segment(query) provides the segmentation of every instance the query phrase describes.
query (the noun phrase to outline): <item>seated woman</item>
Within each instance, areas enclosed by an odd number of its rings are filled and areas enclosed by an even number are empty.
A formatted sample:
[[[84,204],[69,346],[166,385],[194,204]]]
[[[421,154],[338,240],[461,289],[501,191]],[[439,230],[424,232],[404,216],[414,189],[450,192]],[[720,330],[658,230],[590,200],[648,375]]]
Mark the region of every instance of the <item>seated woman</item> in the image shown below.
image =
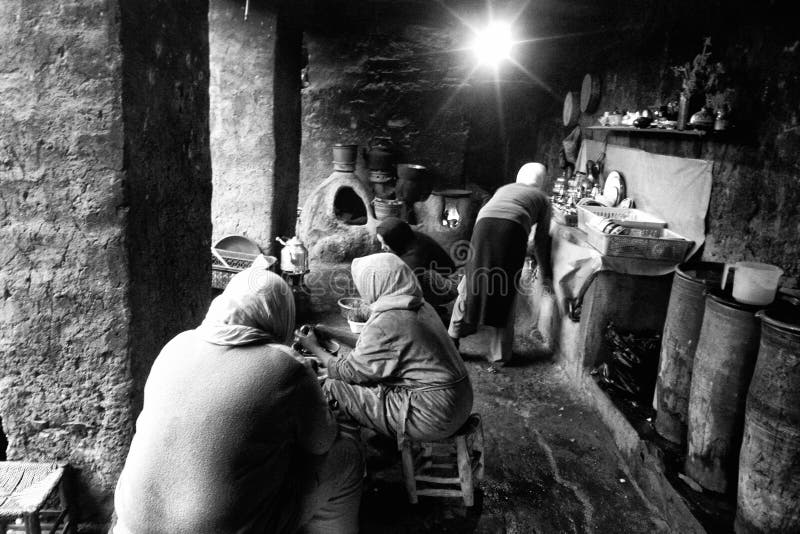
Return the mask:
[[[394,254],[381,253],[354,260],[352,266],[353,281],[360,294],[370,304],[371,314],[353,351],[344,358],[336,358],[321,348],[313,332],[306,335],[298,334],[299,342],[317,357],[328,372],[329,378],[322,387],[328,397],[337,401],[342,412],[362,425],[396,439],[400,446],[406,436],[416,440],[434,440],[449,436],[458,430],[470,415],[473,399],[472,386],[463,361],[431,306],[423,300],[416,278],[409,267]]]
[[[285,532],[357,532],[363,468],[361,443],[337,435],[337,425],[309,363],[304,364],[286,345],[294,330],[294,302],[290,288],[278,275],[253,267],[233,276],[225,291],[212,302],[204,322],[196,329],[179,334],[164,347],[152,366],[144,391],[144,404],[124,467],[115,490],[116,534],[147,532],[207,534]]]
[[[408,223],[398,218],[390,217],[381,221],[377,227],[377,236],[384,251],[396,253],[412,270],[417,277],[425,300],[431,304],[445,323],[449,325],[449,315],[443,307],[458,296],[458,281],[454,275],[456,268],[454,262],[448,254],[434,239],[423,233],[413,230]]]

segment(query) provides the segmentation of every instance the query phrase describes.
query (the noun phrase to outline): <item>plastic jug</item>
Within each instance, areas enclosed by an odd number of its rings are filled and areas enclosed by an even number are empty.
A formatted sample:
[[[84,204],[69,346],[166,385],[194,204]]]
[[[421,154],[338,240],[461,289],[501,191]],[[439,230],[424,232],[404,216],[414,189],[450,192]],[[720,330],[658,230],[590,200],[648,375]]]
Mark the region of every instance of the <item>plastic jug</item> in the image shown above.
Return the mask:
[[[734,268],[735,272],[734,277],[732,295],[735,300],[744,304],[765,306],[770,304],[774,301],[780,276],[784,273],[782,269],[776,266],[763,263],[742,261],[735,263]],[[725,288],[730,265],[726,264],[723,270],[721,288]]]

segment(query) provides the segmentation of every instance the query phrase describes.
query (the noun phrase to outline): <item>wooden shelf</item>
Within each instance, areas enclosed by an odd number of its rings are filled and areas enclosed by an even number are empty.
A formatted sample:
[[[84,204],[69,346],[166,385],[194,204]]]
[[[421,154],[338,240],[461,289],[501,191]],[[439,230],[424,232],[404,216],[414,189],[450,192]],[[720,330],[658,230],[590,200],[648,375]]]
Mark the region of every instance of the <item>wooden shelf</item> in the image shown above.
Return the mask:
[[[619,132],[641,134],[669,135],[676,136],[699,137],[707,136],[709,132],[702,130],[696,130],[692,129],[682,130],[659,128],[639,128],[631,126],[589,126],[585,128],[589,130],[600,131]]]

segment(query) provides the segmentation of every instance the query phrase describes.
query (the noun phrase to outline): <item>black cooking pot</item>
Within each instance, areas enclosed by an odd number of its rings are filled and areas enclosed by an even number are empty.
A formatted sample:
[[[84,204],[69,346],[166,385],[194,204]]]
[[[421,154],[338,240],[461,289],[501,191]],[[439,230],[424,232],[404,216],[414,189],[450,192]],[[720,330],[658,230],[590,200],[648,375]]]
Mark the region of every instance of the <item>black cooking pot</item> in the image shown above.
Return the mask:
[[[396,196],[398,200],[402,200],[407,204],[425,200],[430,194],[432,190],[432,186],[427,167],[417,164],[403,163],[397,165],[397,171],[398,179],[396,187]]]

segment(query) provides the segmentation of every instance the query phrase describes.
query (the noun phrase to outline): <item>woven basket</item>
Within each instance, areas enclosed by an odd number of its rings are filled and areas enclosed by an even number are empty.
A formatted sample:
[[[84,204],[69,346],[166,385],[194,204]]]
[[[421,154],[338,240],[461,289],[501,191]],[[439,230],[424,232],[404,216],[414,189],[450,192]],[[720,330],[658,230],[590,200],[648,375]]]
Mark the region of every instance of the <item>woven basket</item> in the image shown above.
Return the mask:
[[[219,289],[225,289],[231,278],[236,274],[251,266],[258,255],[231,251],[216,248],[217,255],[212,253],[212,288]],[[227,265],[223,264],[217,256],[218,254]]]
[[[662,237],[656,237],[625,235],[611,235],[599,231],[588,225],[586,229],[588,243],[602,254],[608,256],[623,257],[674,262],[679,263],[683,261],[686,254],[693,242],[669,230],[661,229]]]
[[[629,208],[617,208],[597,206],[577,206],[578,220],[578,225],[579,229],[586,231],[589,224],[596,217],[606,218],[619,225],[628,228],[642,230],[636,233],[641,236],[654,237],[660,237],[667,226],[667,222],[645,212],[637,209]]]

